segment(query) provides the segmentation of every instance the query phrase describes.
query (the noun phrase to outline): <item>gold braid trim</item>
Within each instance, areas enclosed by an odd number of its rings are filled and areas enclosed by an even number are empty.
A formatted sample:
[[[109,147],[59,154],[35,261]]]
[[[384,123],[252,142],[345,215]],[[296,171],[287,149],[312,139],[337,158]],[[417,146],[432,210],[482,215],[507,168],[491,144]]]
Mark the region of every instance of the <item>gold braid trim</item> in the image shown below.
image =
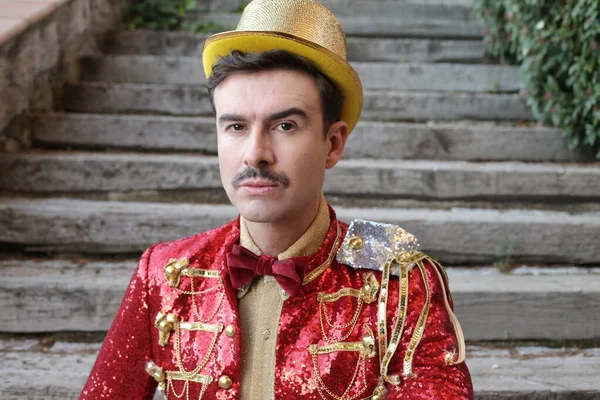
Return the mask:
[[[396,385],[400,383],[400,378],[397,376],[388,376],[388,371],[389,363],[396,350],[401,338],[405,323],[406,315],[406,307],[408,300],[408,265],[405,263],[400,263],[399,266],[400,286],[399,305],[397,312],[397,317],[392,332],[392,336],[388,346],[385,350],[385,352],[381,351],[382,348],[380,346],[380,375],[385,381]],[[387,318],[385,315],[387,308],[387,299],[384,301],[379,303],[381,308],[378,316]]]
[[[391,359],[396,352],[402,336],[406,319],[409,291],[409,272],[414,266],[418,267],[425,289],[425,300],[407,349],[404,358],[402,375],[407,378],[413,375],[412,365],[414,356],[424,334],[430,309],[432,296],[431,289],[424,261],[429,261],[441,286],[445,307],[454,328],[457,340],[458,354],[447,351],[444,357],[447,364],[451,366],[465,361],[465,344],[463,332],[459,322],[449,303],[449,293],[445,279],[446,274],[442,266],[437,262],[421,252],[415,251],[401,253],[398,257],[388,259],[384,265],[378,303],[378,333],[380,368],[381,381],[375,393],[382,392],[384,381],[397,386],[401,381],[400,377],[388,375],[388,370]],[[387,336],[387,311],[389,282],[393,264],[398,264],[400,282],[399,287],[399,301],[396,321],[393,328],[391,338]]]
[[[311,282],[324,272],[329,266],[335,257],[337,253],[342,238],[341,235],[341,229],[338,222],[337,227],[336,238],[333,244],[328,257],[322,264],[318,266],[306,275],[303,280],[302,285],[306,285]]]
[[[446,351],[445,360],[448,365],[455,365],[464,362],[466,357],[466,348],[464,336],[461,325],[451,307],[448,300],[450,292],[446,288],[446,281],[444,278],[445,276],[447,280],[447,276],[443,267],[436,261],[428,257],[428,260],[433,266],[439,281],[442,288],[445,307],[453,326],[457,340],[458,352],[457,358],[455,359],[455,354]],[[444,277],[441,277],[443,272]]]
[[[403,375],[409,378],[412,374],[412,363],[415,352],[421,340],[425,330],[428,315],[431,301],[431,291],[425,267],[422,260],[426,257],[423,255],[416,263],[417,267],[418,267],[422,277],[426,293],[426,299],[418,319],[409,344],[405,354],[403,369]]]
[[[409,285],[409,273],[413,265],[421,263],[426,256],[422,253],[417,251],[404,251],[397,256],[389,258],[384,265],[381,286],[378,303],[378,331],[379,347],[380,369],[380,376],[382,380],[391,384],[396,385],[401,383],[400,377],[396,375],[390,376],[388,373],[389,364],[399,345],[405,325],[409,293],[408,289]],[[387,327],[387,318],[388,288],[393,263],[398,265],[400,281],[399,290],[399,302],[396,321],[392,330],[391,338],[388,344]],[[414,340],[414,334],[411,343],[415,342],[411,355],[408,361],[411,366],[412,362],[412,354],[419,340]],[[427,316],[427,312],[423,317],[423,311],[419,321],[423,329]],[[427,310],[430,296],[428,291]],[[405,357],[405,367],[407,361]],[[379,386],[383,385],[382,381]],[[426,285],[428,289],[427,281]]]

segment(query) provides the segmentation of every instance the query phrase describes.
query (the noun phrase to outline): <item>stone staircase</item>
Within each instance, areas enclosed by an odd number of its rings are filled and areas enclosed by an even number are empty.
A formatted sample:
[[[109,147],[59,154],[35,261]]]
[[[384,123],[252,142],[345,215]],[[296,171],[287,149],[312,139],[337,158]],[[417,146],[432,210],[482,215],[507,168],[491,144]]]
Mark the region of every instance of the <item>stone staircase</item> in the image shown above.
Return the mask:
[[[337,14],[348,32],[349,59],[360,74],[366,91],[362,119],[349,141],[345,159],[329,173],[324,191],[342,219],[365,218],[399,224],[419,237],[423,249],[448,266],[457,312],[469,343],[468,360],[479,399],[600,399],[600,345],[600,253],[597,245],[600,232],[600,166],[588,154],[569,152],[559,130],[533,126],[525,101],[520,95],[516,68],[494,64],[484,56],[480,25],[472,18],[468,0],[328,0],[323,2]],[[34,147],[20,153],[0,154],[0,306],[0,362],[2,399],[76,399],[92,364],[100,342],[113,317],[141,251],[152,243],[190,235],[219,225],[237,215],[220,187],[213,119],[203,83],[201,52],[205,34],[121,31],[112,38],[103,57],[83,60],[83,80],[65,86],[54,113],[31,112],[26,128]],[[207,6],[211,12],[200,10],[192,17],[233,27],[240,15],[223,12],[233,2],[228,0]]]

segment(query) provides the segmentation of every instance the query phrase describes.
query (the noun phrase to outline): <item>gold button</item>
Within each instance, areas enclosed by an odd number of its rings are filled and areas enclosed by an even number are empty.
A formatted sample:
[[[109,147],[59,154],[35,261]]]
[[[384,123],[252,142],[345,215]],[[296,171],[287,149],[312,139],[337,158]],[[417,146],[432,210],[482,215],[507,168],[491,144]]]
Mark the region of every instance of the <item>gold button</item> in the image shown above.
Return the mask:
[[[349,247],[353,250],[356,250],[362,247],[364,243],[362,239],[363,238],[361,238],[357,236],[354,236],[350,238],[348,243]]]
[[[231,324],[225,327],[225,333],[227,337],[231,338],[235,336],[236,330],[235,326]]]
[[[401,262],[408,262],[410,259],[412,255],[413,254],[409,251],[404,251],[400,253],[399,258]]]
[[[226,375],[224,375],[219,378],[218,383],[219,387],[223,389],[229,389],[232,385],[232,381],[230,377]]]

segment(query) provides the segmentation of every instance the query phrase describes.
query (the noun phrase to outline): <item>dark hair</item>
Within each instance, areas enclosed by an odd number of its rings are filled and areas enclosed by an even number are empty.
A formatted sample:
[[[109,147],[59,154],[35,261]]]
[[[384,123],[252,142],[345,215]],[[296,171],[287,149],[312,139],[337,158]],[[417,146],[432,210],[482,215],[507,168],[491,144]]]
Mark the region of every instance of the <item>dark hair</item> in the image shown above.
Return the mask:
[[[323,114],[324,129],[326,133],[330,125],[340,120],[343,97],[341,93],[333,83],[324,75],[307,59],[284,50],[274,50],[257,53],[246,53],[235,50],[220,59],[214,64],[211,75],[208,79],[207,84],[211,105],[214,112],[214,91],[219,84],[232,73],[265,71],[282,69],[303,72],[313,77],[320,95]]]

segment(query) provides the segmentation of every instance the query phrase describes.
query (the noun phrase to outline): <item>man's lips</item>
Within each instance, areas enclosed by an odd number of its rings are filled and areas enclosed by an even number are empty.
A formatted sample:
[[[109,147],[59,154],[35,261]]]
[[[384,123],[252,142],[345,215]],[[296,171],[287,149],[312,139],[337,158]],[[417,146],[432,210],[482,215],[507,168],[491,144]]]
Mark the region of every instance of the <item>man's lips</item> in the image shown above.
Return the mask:
[[[248,180],[244,181],[238,185],[239,187],[256,188],[274,187],[279,186],[277,183],[271,181],[265,180]]]
[[[242,182],[238,187],[244,192],[250,195],[255,196],[265,195],[271,192],[281,185],[267,180],[258,180],[250,179]]]

